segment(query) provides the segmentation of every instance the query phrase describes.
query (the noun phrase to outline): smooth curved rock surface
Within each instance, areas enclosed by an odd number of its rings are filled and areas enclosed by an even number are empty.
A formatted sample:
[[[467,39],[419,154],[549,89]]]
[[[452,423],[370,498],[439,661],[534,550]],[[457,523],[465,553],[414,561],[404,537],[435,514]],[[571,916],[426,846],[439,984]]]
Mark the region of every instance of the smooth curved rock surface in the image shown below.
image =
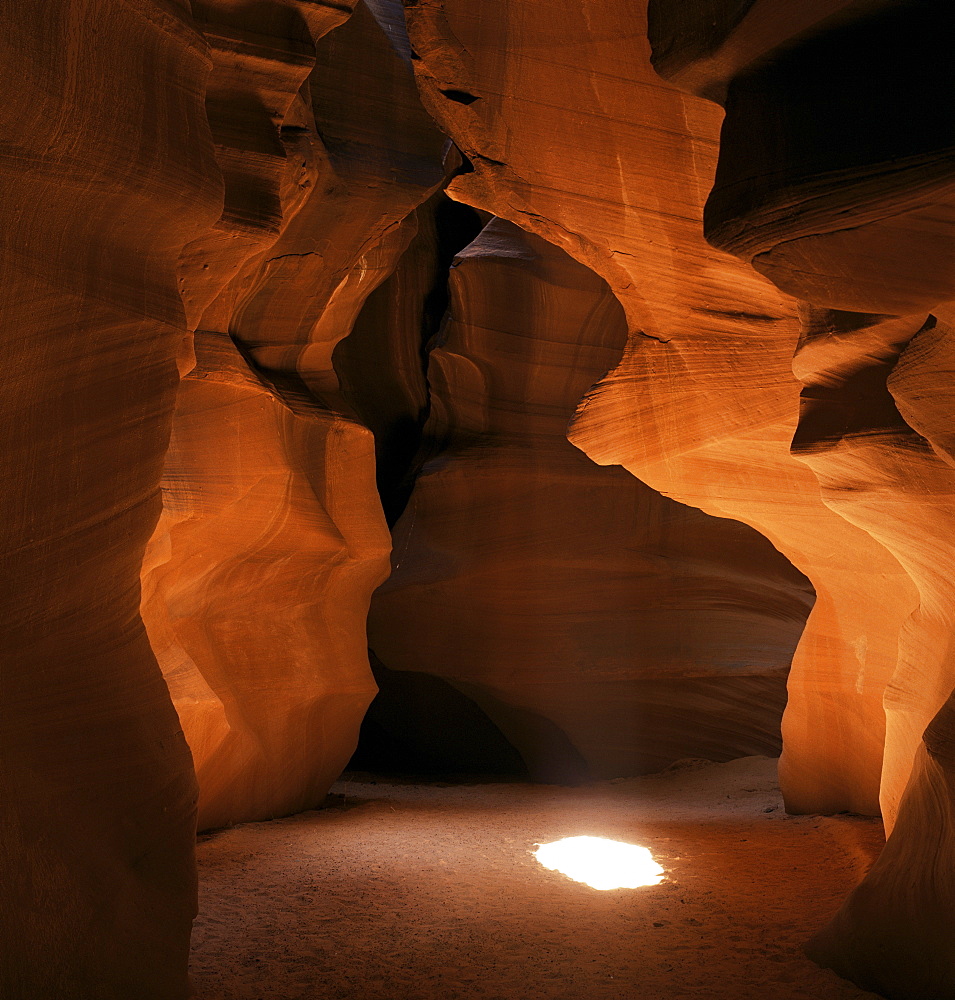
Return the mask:
[[[2,879],[0,993],[10,1000],[178,1000],[187,996],[186,957],[196,898],[194,850],[196,788],[189,752],[139,616],[139,576],[144,550],[160,512],[159,484],[177,384],[176,354],[186,326],[176,283],[176,263],[182,248],[209,229],[221,212],[222,186],[203,106],[210,55],[185,6],[148,0],[117,5],[75,0],[64,4],[15,3],[0,8],[0,66],[3,198],[0,204],[0,323],[4,344],[3,436],[3,640],[0,652],[0,870]]]
[[[898,821],[879,858],[830,923],[809,944],[806,953],[818,963],[884,996],[904,1000],[947,999],[955,995],[955,962],[952,951],[955,854],[953,847],[955,776],[951,734],[955,725],[955,705],[950,698],[926,731],[923,744],[917,749],[910,781],[899,807]]]
[[[727,76],[720,162],[705,214],[709,240],[748,260],[777,284],[805,299],[802,334],[793,369],[806,385],[793,453],[816,472],[826,504],[885,546],[905,570],[919,601],[900,629],[898,660],[885,692],[886,733],[881,798],[889,841],[878,863],[809,950],[818,961],[893,998],[955,997],[950,941],[955,930],[955,896],[949,872],[952,848],[952,696],[951,533],[955,502],[948,423],[951,415],[951,303],[955,290],[952,106],[955,92],[945,64],[955,28],[948,4],[903,2],[856,4],[808,32],[767,45],[754,65],[739,65]],[[700,45],[693,35],[665,40],[665,49],[690,53]]]
[[[628,4],[587,2],[572,10],[554,0],[515,10],[506,0],[445,0],[407,8],[416,70],[426,105],[472,162],[473,170],[454,178],[451,195],[541,234],[603,276],[625,309],[630,335],[621,363],[592,391],[570,431],[573,442],[600,464],[620,464],[660,493],[719,516],[732,517],[756,528],[810,578],[818,596],[791,670],[780,774],[789,810],[877,813],[884,738],[883,691],[895,668],[899,629],[918,599],[910,580],[886,547],[824,506],[815,477],[788,452],[798,416],[799,385],[790,368],[800,329],[796,303],[740,261],[705,244],[702,229],[704,203],[715,176],[720,124],[719,108],[664,84],[650,66],[645,20]],[[477,98],[465,104],[448,93]]]
[[[950,573],[955,496],[955,456],[948,427],[955,400],[950,381],[953,368],[952,328],[932,317],[886,317],[806,309],[804,342],[794,364],[807,383],[802,420],[793,449],[817,474],[827,503],[849,520],[869,531],[895,553],[919,591],[919,604],[900,632],[898,665],[884,696],[887,725],[882,788],[883,813],[889,838],[884,855],[833,922],[811,945],[811,955],[861,984],[895,997],[953,996],[955,981],[947,943],[955,931],[955,884],[947,874],[955,832],[952,822],[952,693],[955,682],[952,654],[953,618]]]
[[[343,399],[331,358],[371,291],[389,275],[416,230],[415,210],[444,180],[445,139],[422,111],[404,48],[363,3],[340,28],[341,10],[279,4],[268,11],[252,7],[248,23],[228,7],[229,38],[254,39],[242,73],[230,59],[222,88],[233,102],[223,106],[218,88],[210,89],[210,119],[228,141],[217,148],[227,182],[226,209],[213,237],[189,247],[180,264],[184,298],[197,314],[196,367],[183,382],[164,479],[165,512],[144,570],[144,617],[197,761],[201,829],[289,813],[318,804],[354,750],[362,715],[376,689],[367,662],[364,621],[371,592],[387,573],[390,539],[377,495],[373,438]],[[232,278],[212,296],[210,274]],[[265,46],[261,17],[278,36]]]
[[[808,584],[755,531],[666,500],[621,470],[596,466],[566,440],[566,426],[582,393],[615,361],[626,339],[626,317],[604,281],[559,249],[509,223],[494,220],[451,267],[451,309],[429,357],[430,417],[424,429],[426,461],[395,532],[393,575],[374,595],[369,623],[369,643],[387,668],[441,677],[475,700],[521,753],[532,777],[542,780],[580,780],[658,771],[681,757],[720,759],[777,751],[788,666],[812,599]]]
[[[804,333],[794,361],[794,370],[805,383],[799,427],[793,441],[793,453],[815,471],[826,503],[848,520],[871,533],[894,552],[918,590],[919,604],[901,630],[898,664],[884,696],[887,724],[881,799],[886,831],[891,831],[922,732],[951,692],[953,671],[945,662],[950,626],[944,582],[953,484],[952,471],[927,440],[910,428],[899,411],[888,381],[897,379],[895,369],[912,341],[935,332],[937,323],[924,317],[889,317],[804,308]],[[912,356],[898,377],[905,385],[937,383],[937,378]]]
[[[193,859],[197,793],[204,827],[313,805],[348,755],[372,691],[362,625],[372,586],[385,574],[389,539],[375,489],[375,464],[394,521],[423,462],[413,501],[397,528],[404,555],[376,608],[377,647],[397,675],[424,666],[478,702],[541,777],[581,777],[660,766],[675,755],[751,752],[772,740],[786,658],[807,594],[783,563],[769,573],[754,527],[810,577],[818,596],[790,671],[781,774],[790,811],[882,810],[892,834],[878,864],[810,948],[816,960],[898,1000],[955,999],[953,850],[952,559],[955,282],[952,9],[944,0],[652,0],[648,18],[623,0],[407,0],[408,38],[398,0],[142,0],[25,2],[0,9],[2,111],[0,324],[5,336],[2,697],[0,993],[15,1000],[179,1000],[188,996],[185,957],[196,902]],[[455,309],[426,379],[421,350],[440,309],[442,248],[436,194],[453,171],[452,196],[534,235],[498,223],[454,268]],[[637,635],[640,585],[664,608],[695,607],[699,625],[682,631],[664,615]],[[628,548],[638,523],[659,532],[657,550]],[[566,443],[564,420],[603,368],[612,368],[580,406]],[[657,729],[632,725],[651,702]],[[696,654],[704,620],[714,642]],[[488,757],[506,754],[487,729]],[[358,322],[355,350],[338,348]]]
[[[361,719],[376,689],[367,666],[364,627],[370,593],[386,574],[390,543],[375,493],[372,437],[364,428],[284,399],[261,384],[226,335],[203,332],[196,336],[197,366],[182,383],[165,471],[165,510],[153,544],[166,558],[149,569],[143,614],[192,749],[200,788],[200,826],[212,827],[299,811],[319,803],[353,751]]]

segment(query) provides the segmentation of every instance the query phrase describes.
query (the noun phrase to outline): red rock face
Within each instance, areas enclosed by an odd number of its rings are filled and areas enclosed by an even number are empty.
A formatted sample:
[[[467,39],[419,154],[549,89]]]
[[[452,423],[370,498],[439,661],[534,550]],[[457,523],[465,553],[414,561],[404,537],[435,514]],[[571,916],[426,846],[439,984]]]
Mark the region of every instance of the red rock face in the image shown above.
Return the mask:
[[[286,814],[318,804],[354,750],[363,713],[376,690],[367,662],[364,622],[372,589],[387,575],[390,540],[376,493],[374,439],[347,411],[330,358],[337,343],[347,335],[366,296],[389,274],[414,232],[412,212],[443,180],[444,139],[421,109],[409,66],[364,6],[330,36],[312,39],[300,9],[276,6],[265,24],[278,34],[266,48],[277,69],[243,41],[257,24],[241,26],[230,11],[225,83],[232,103],[221,107],[213,87],[208,112],[230,143],[218,149],[227,183],[226,210],[212,235],[190,246],[179,265],[186,298],[197,312],[196,365],[182,384],[164,476],[164,511],[144,571],[144,619],[192,747],[200,786],[199,828]],[[208,274],[233,278],[213,299]],[[337,12],[318,21],[319,34],[343,19]],[[246,96],[235,108],[240,82]]]
[[[948,857],[946,715],[952,680],[944,563],[950,505],[949,458],[939,437],[947,407],[936,388],[945,370],[938,323],[925,315],[952,297],[950,80],[940,80],[951,17],[937,4],[819,2],[790,10],[774,3],[651,4],[650,28],[658,70],[693,94],[726,103],[722,130],[716,108],[655,82],[642,41],[645,28],[624,5],[586,4],[574,12],[542,2],[517,12],[508,4],[447,0],[408,9],[420,81],[430,109],[471,159],[474,170],[454,180],[453,195],[540,232],[606,278],[626,310],[632,334],[621,364],[586,398],[570,438],[597,461],[621,463],[654,488],[710,512],[734,516],[760,529],[810,577],[819,596],[791,671],[781,773],[789,809],[876,811],[880,793],[888,820],[903,827],[881,865],[816,947],[816,956],[864,983],[900,996],[950,995],[952,979],[946,956],[916,959],[917,930],[897,950],[888,927],[907,922],[930,937],[951,918],[948,879],[935,879],[930,918],[905,889],[908,865],[926,887]],[[788,369],[797,345],[796,373],[806,386],[797,430],[797,384]],[[915,836],[931,812],[942,839]]]
[[[175,270],[179,252],[215,222],[223,194],[203,105],[209,66],[206,45],[183,7],[147,2],[109,7],[94,3],[5,5],[0,15],[3,145],[2,291],[0,295],[6,378],[2,398],[4,437],[4,594],[0,726],[0,842],[4,888],[1,990],[8,998],[175,998],[187,996],[186,952],[196,900],[194,871],[195,783],[189,753],[138,614],[140,564],[160,509],[159,480],[168,440],[177,378],[175,357],[184,326]]]
[[[164,476],[164,512],[151,547],[155,564],[146,566],[143,614],[191,747],[200,784],[200,826],[208,827],[299,811],[319,803],[351,755],[363,714],[375,690],[365,654],[364,623],[371,590],[385,576],[390,541],[376,500],[373,451],[368,431],[267,390],[224,335],[202,333],[196,337],[197,366],[182,384]]]
[[[749,261],[780,287],[806,300],[794,372],[806,384],[793,452],[816,473],[826,504],[886,547],[904,568],[919,601],[900,629],[898,661],[885,692],[886,735],[881,799],[886,826],[893,833],[877,865],[809,951],[818,961],[893,997],[950,996],[955,978],[949,946],[954,902],[951,868],[952,818],[951,701],[955,672],[951,658],[952,617],[948,568],[953,505],[952,455],[947,427],[951,409],[948,314],[955,289],[952,218],[951,80],[932,77],[951,38],[951,12],[940,4],[860,4],[791,37],[765,37],[759,62],[723,67],[726,112],[717,177],[705,211],[709,240]],[[672,53],[691,40],[679,31],[661,40]],[[718,45],[732,50],[736,44],[731,31]],[[745,18],[735,32],[745,36]]]
[[[758,275],[749,265],[709,247],[703,238],[703,207],[715,175],[720,123],[719,108],[666,86],[650,67],[645,23],[623,4],[585,5],[573,13],[542,2],[511,18],[509,4],[447,0],[442,5],[412,6],[409,15],[419,81],[429,108],[470,158],[475,169],[454,179],[451,194],[542,234],[605,278],[624,307],[630,334],[621,362],[588,396],[575,421],[570,439],[598,463],[622,465],[655,490],[706,512],[743,521],[763,533],[811,579],[818,597],[791,668],[781,767],[788,807],[794,811],[849,810],[877,814],[884,735],[883,691],[895,667],[899,629],[917,601],[910,579],[883,545],[824,506],[815,477],[789,453],[798,415],[800,385],[790,370],[800,331],[796,303]],[[465,106],[444,95],[450,89],[475,94],[479,99]],[[581,42],[573,46],[559,45],[558,24]],[[872,571],[864,581],[856,571],[861,558]],[[560,100],[547,100],[559,79]]]
[[[183,728],[198,766],[202,825],[274,814],[317,802],[353,749],[361,714],[373,690],[365,654],[364,615],[371,590],[387,569],[388,537],[375,492],[372,436],[341,413],[329,356],[367,294],[389,271],[414,229],[401,221],[442,182],[445,139],[420,110],[406,52],[364,8],[332,44],[318,44],[348,13],[348,5],[274,3],[244,7],[147,3],[119,11],[77,1],[45,12],[23,4],[4,13],[7,188],[2,306],[13,378],[4,398],[10,508],[4,521],[6,574],[2,827],[6,892],[2,993],[12,998],[186,997],[186,953],[195,900],[196,783]],[[178,367],[188,378],[173,419]],[[150,641],[181,712],[177,718]],[[148,638],[139,617],[141,572]]]
[[[719,167],[706,210],[707,237],[714,244],[748,260],[779,287],[804,300],[837,309],[901,315],[929,309],[952,295],[953,219],[951,118],[955,109],[955,93],[943,63],[951,40],[950,13],[944,4],[901,1],[857,5],[816,23],[806,33],[767,39],[760,61],[728,75]],[[884,67],[873,80],[872,65]]]
[[[941,0],[651,1],[648,14],[621,0],[406,0],[409,43],[397,0],[228,2],[24,3],[0,9],[2,111],[0,313],[6,353],[3,405],[5,490],[0,832],[4,891],[0,993],[15,1000],[171,1000],[187,997],[186,954],[195,901],[193,844],[197,818],[204,828],[315,805],[350,754],[373,689],[364,624],[373,588],[388,574],[389,522],[397,521],[393,576],[375,598],[369,631],[383,671],[444,681],[481,708],[539,778],[583,778],[650,770],[686,754],[721,758],[775,748],[788,659],[810,600],[802,570],[817,594],[789,674],[780,771],[789,810],[882,812],[892,833],[880,862],[810,948],[815,958],[863,984],[904,1000],[953,995],[953,594],[953,238],[951,13]],[[439,192],[452,173],[451,197],[497,219],[456,261],[447,321],[439,328],[450,235]]]
[[[396,530],[392,576],[375,594],[369,624],[369,643],[386,668],[441,677],[477,703],[521,754],[533,779],[571,781],[656,771],[685,756],[720,759],[777,751],[788,666],[812,598],[805,581],[754,531],[666,500],[621,470],[598,467],[567,441],[566,426],[582,393],[615,361],[626,340],[626,318],[605,282],[559,249],[496,219],[458,257],[451,272],[451,309],[429,359],[430,418],[423,431],[429,454]]]
[[[887,317],[807,309],[805,342],[795,361],[808,386],[794,451],[817,473],[825,500],[834,510],[872,533],[896,554],[918,590],[920,603],[900,631],[898,665],[884,697],[887,726],[882,789],[883,817],[891,836],[882,858],[833,923],[812,945],[812,956],[861,982],[893,996],[946,995],[953,977],[947,947],[942,944],[951,922],[952,887],[947,872],[951,826],[950,698],[954,674],[951,653],[952,618],[948,569],[955,483],[945,427],[951,406],[949,328],[932,317]]]

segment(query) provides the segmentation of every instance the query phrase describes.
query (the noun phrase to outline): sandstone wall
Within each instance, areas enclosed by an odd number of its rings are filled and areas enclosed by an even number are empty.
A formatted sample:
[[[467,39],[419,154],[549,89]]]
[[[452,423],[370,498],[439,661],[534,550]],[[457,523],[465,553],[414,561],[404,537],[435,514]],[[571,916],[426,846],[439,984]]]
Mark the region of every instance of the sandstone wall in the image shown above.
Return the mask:
[[[758,533],[667,500],[621,470],[597,466],[566,440],[567,424],[581,395],[615,362],[626,340],[625,315],[605,282],[561,250],[511,224],[495,220],[456,259],[451,271],[451,308],[429,354],[430,412],[421,449],[430,456],[419,471],[407,508],[396,525],[392,577],[374,594],[368,642],[385,668],[442,678],[477,703],[521,754],[534,780],[575,781],[657,771],[682,757],[722,758],[779,751],[779,725],[789,664],[812,598],[807,584]],[[435,731],[440,732],[442,707],[436,703]]]
[[[951,83],[946,53],[952,37],[952,11],[941,3],[825,1],[796,5],[775,2],[651,3],[649,26],[655,67],[686,94],[654,77],[643,23],[630,5],[585,3],[569,12],[563,5],[447,0],[407,6],[419,80],[430,110],[455,139],[474,167],[454,180],[452,195],[539,232],[604,276],[626,310],[631,335],[620,365],[584,400],[570,438],[597,461],[620,463],[659,491],[712,513],[731,515],[763,531],[812,580],[818,599],[792,666],[780,774],[791,811],[884,810],[888,826],[899,823],[882,860],[812,952],[861,983],[901,997],[951,996],[949,844],[949,600],[945,570],[951,506],[950,457],[946,449],[945,302],[953,296]]]
[[[742,262],[709,246],[703,239],[703,208],[717,168],[720,109],[664,84],[651,66],[646,22],[630,5],[585,3],[571,11],[556,2],[534,4],[517,15],[506,1],[446,0],[407,8],[419,82],[429,109],[469,158],[474,169],[453,179],[451,195],[539,233],[600,274],[624,306],[630,335],[620,363],[588,396],[571,431],[571,440],[600,464],[620,464],[657,491],[712,514],[738,519],[758,529],[810,579],[818,597],[792,664],[781,770],[789,809],[877,813],[884,733],[882,695],[896,663],[899,628],[918,600],[910,580],[886,547],[824,506],[815,476],[788,451],[798,416],[800,386],[790,364],[799,335],[797,303]],[[860,559],[870,568],[865,580],[856,572]],[[474,97],[465,103],[449,94]]]
[[[345,415],[328,359],[368,291],[387,275],[414,230],[413,209],[442,183],[445,139],[421,112],[395,10],[361,8],[342,36],[322,47],[324,33],[346,21],[353,5],[288,2],[249,5],[138,1],[108,6],[72,0],[51,8],[22,3],[3,12],[5,121],[2,327],[11,364],[5,392],[4,640],[2,813],[4,905],[2,993],[12,998],[185,997],[188,936],[195,905],[196,779],[183,727],[199,768],[200,820],[205,825],[284,812],[317,801],[350,753],[372,685],[364,651],[364,614],[371,589],[387,569],[388,536],[375,493],[372,436]],[[272,327],[248,319],[267,301]],[[150,643],[177,701],[177,718]],[[177,381],[189,372],[175,413]],[[279,356],[256,355],[279,342]],[[322,205],[305,212],[316,190]]]
[[[386,667],[444,678],[485,709],[539,777],[605,775],[654,767],[687,753],[720,756],[773,748],[785,664],[808,602],[806,587],[751,528],[803,570],[818,595],[789,674],[781,775],[789,810],[883,812],[892,835],[878,864],[810,949],[818,960],[894,998],[953,997],[952,659],[953,359],[952,13],[942,0],[652,1],[648,15],[623,1],[407,0],[408,40],[398,2],[156,0],[21,2],[0,9],[3,104],[0,329],[5,340],[2,696],[0,993],[13,998],[185,998],[196,813],[203,827],[288,812],[316,803],[353,748],[361,715],[374,691],[362,632],[372,589],[386,574],[390,540],[375,486],[376,471],[399,542],[393,579],[375,601],[371,636]],[[452,173],[451,196],[499,218],[453,267],[451,314],[424,364],[443,285],[435,195]],[[392,273],[413,295],[365,304]],[[357,321],[353,348],[337,350]]]
[[[2,880],[0,993],[14,1000],[54,997],[69,1000],[185,997],[189,931],[196,904],[194,882],[195,780],[186,743],[138,614],[140,564],[160,510],[159,485],[177,384],[176,356],[185,326],[175,271],[181,249],[209,228],[221,212],[222,186],[204,108],[210,51],[183,5],[149,1],[114,4],[77,0],[64,4],[15,3],[0,9],[0,83],[2,87],[0,327],[4,343],[3,435],[3,635],[0,676],[0,876]]]
[[[945,65],[955,23],[947,4],[900,2],[857,5],[822,4],[817,22],[790,33],[759,30],[757,9],[712,45],[716,51],[740,51],[740,37],[760,38],[758,61],[734,60],[704,75],[722,77],[719,91],[726,108],[718,171],[705,213],[709,241],[740,256],[802,301],[802,332],[793,370],[806,386],[792,451],[816,473],[825,503],[893,552],[919,597],[900,630],[898,662],[885,691],[886,734],[881,796],[889,842],[875,868],[809,950],[818,961],[892,997],[954,996],[955,976],[949,944],[953,930],[951,704],[954,680],[949,559],[955,499],[948,425],[950,414],[950,301],[955,293],[952,114],[955,91]],[[686,37],[679,31],[660,40],[671,54],[679,54]],[[685,51],[676,60],[691,68],[695,58]]]
[[[367,662],[364,622],[372,589],[387,575],[390,540],[376,491],[374,441],[342,397],[331,358],[371,291],[388,276],[416,231],[415,208],[443,182],[445,139],[422,111],[400,34],[361,4],[344,25],[341,10],[282,5],[252,8],[247,21],[227,7],[232,57],[224,63],[226,101],[211,87],[208,114],[225,139],[217,148],[227,181],[226,209],[212,236],[189,247],[179,264],[184,297],[195,313],[197,363],[182,385],[163,482],[164,512],[144,568],[144,617],[194,754],[200,789],[199,828],[286,814],[318,804],[355,749],[361,718],[376,689]],[[212,296],[210,275],[231,279]]]

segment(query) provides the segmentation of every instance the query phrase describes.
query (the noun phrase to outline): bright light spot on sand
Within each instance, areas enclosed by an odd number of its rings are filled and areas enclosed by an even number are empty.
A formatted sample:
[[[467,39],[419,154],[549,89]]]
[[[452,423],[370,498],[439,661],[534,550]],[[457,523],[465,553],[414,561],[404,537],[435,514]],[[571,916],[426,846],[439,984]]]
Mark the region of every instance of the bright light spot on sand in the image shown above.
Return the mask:
[[[657,885],[663,880],[664,869],[654,861],[649,850],[643,847],[598,837],[579,836],[565,838],[556,842],[539,845],[535,853],[538,861],[546,868],[560,872],[573,880],[585,883],[596,889],[606,890]]]

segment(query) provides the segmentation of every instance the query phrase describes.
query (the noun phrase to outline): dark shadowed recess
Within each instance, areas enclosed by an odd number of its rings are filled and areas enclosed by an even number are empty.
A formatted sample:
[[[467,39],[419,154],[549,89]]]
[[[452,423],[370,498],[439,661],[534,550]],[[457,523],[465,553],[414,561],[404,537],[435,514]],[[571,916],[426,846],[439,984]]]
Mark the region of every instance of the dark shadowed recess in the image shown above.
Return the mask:
[[[441,192],[417,210],[418,232],[390,278],[370,294],[349,336],[336,347],[333,362],[344,396],[360,420],[375,436],[378,489],[387,521],[393,526],[407,505],[417,473],[426,457],[419,454],[423,428],[429,413],[427,378],[428,353],[438,334],[448,303],[448,275],[454,256],[473,241],[485,223],[473,208],[454,202]]]
[[[379,692],[368,710],[361,729],[358,747],[347,769],[351,771],[365,771],[420,780],[518,780],[574,786],[590,782],[593,777],[586,762],[565,733],[553,721],[524,708],[506,705],[486,691],[469,690],[470,684],[458,688],[443,679],[422,672],[389,670],[370,649],[369,658]],[[487,703],[508,731],[519,734],[523,752],[519,752],[477,702]]]
[[[650,0],[647,13],[648,21],[648,35],[652,44],[652,65],[664,78],[673,75],[688,64],[714,53],[739,24],[754,5],[755,0],[696,0],[692,3],[675,3],[670,0]]]
[[[369,771],[379,774],[429,778],[470,778],[484,776],[499,780],[503,778],[528,779],[528,770],[521,756],[477,704],[444,680],[425,673],[390,670],[369,650],[369,656],[379,693],[372,703],[362,724],[358,748],[348,766],[349,770]]]
[[[801,42],[766,63],[758,63],[732,81],[728,91],[717,174],[703,217],[708,240],[727,249],[729,232],[750,226],[756,217],[782,199],[797,199],[823,176],[841,176],[853,184],[881,170],[884,186],[900,184],[909,191],[914,185],[949,181],[955,140],[955,75],[951,71],[951,49],[955,36],[955,9],[948,0],[901,0],[887,9],[867,11],[865,4],[848,8],[865,15]]]
[[[437,342],[449,302],[448,275],[455,256],[475,239],[485,222],[473,208],[453,202],[442,192],[417,210],[418,230],[392,276],[369,296],[350,334],[335,350],[334,364],[344,396],[360,421],[371,429],[375,437],[378,490],[389,526],[398,520],[410,497],[418,471],[427,456],[422,454],[422,430],[430,412],[427,372],[429,352]],[[348,768],[393,776],[473,779],[477,777],[528,779],[529,770],[518,752],[476,702],[443,680],[423,673],[390,670],[370,651],[370,660],[379,691],[363,721],[359,744]]]

